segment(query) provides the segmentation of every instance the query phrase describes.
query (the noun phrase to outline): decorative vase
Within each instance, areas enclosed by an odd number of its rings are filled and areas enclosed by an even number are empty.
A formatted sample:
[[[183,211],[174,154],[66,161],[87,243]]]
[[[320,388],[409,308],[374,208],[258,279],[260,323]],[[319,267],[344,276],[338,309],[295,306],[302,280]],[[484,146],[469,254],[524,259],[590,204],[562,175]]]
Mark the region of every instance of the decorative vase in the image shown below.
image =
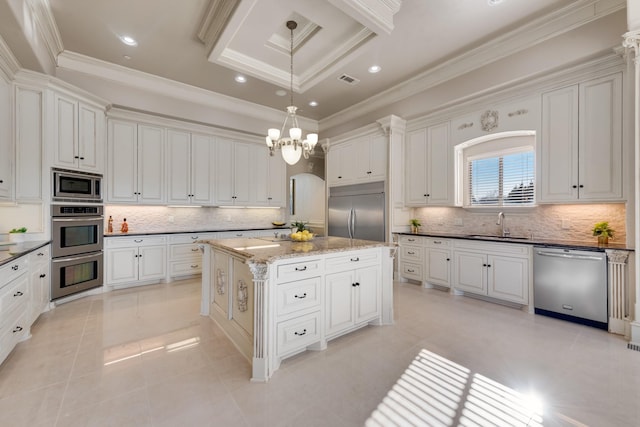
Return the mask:
[[[418,234],[419,228],[418,226],[413,226],[412,224],[411,228],[411,232],[414,234]]]
[[[25,234],[23,233],[9,233],[9,238],[10,242],[16,243],[20,243],[25,241]]]
[[[609,237],[605,235],[599,235],[598,238],[598,245],[608,245],[608,243]]]

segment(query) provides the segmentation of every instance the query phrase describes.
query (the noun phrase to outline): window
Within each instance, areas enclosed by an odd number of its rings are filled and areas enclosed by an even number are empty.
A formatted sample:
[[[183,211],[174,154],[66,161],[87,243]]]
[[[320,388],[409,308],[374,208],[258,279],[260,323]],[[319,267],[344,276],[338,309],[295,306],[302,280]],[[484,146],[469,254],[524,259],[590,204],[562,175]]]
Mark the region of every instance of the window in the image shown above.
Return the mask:
[[[456,154],[457,204],[467,207],[526,207],[535,205],[535,132],[529,131],[521,131],[490,135],[460,144],[455,148]]]

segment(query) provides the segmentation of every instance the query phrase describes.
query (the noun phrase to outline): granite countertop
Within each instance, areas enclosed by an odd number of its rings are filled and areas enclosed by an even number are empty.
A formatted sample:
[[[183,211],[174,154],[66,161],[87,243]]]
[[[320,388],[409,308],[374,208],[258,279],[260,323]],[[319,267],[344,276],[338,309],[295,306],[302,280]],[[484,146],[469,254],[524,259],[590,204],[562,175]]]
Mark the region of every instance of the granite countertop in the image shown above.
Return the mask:
[[[207,233],[218,232],[248,231],[259,230],[290,230],[290,226],[268,226],[266,227],[243,228],[225,229],[211,229],[189,230],[173,230],[151,231],[131,231],[124,233],[117,231],[110,233],[105,232],[103,237],[115,237],[138,236],[160,235],[173,234]]]
[[[43,240],[41,241],[27,241],[19,243],[4,243],[0,244],[0,266],[10,263],[18,258],[36,250],[52,242]]]
[[[636,249],[628,247],[625,243],[615,243],[611,242],[603,246],[599,246],[595,239],[592,241],[573,241],[559,240],[541,239],[521,237],[516,236],[512,237],[502,238],[497,236],[485,235],[446,233],[440,233],[422,232],[418,233],[400,232],[394,234],[403,235],[408,235],[428,237],[451,238],[458,239],[499,242],[523,244],[548,247],[558,247],[582,250],[604,251],[607,249],[616,249],[632,251]]]
[[[246,238],[203,240],[198,243],[207,243],[216,248],[222,249],[257,263],[272,263],[278,260],[303,256],[322,254],[379,247],[395,247],[395,245],[382,242],[334,237],[316,237],[312,241],[302,242],[269,238]]]

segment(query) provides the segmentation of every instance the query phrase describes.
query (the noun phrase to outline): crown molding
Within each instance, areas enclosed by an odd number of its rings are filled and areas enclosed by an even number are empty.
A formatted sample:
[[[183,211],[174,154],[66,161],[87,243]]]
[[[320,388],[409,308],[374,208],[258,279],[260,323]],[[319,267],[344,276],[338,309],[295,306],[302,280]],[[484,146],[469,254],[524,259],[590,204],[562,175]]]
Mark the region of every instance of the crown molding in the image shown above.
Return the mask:
[[[201,22],[198,28],[197,36],[205,45],[207,56],[209,56],[223,31],[227,23],[240,1],[241,0],[210,0]]]
[[[267,121],[282,122],[285,111],[260,105],[190,85],[100,60],[69,51],[65,51],[58,56],[58,67],[67,69],[98,77],[102,79],[116,82],[124,86],[131,87],[170,97],[251,118]],[[302,116],[297,116],[301,127],[310,131],[317,131],[317,122]]]
[[[531,47],[613,13],[626,8],[626,0],[579,0],[544,16],[531,21],[515,30],[505,33],[486,43],[428,69],[410,79],[321,120],[319,126],[321,130],[335,127],[431,88],[486,65]]]
[[[394,30],[393,16],[399,11],[402,4],[401,0],[329,0],[330,3],[354,19],[367,27],[375,30],[374,32],[378,34],[382,32],[389,34]]]
[[[0,35],[0,69],[6,76],[10,80],[12,80],[17,72],[22,68],[20,64],[2,37]]]
[[[29,9],[34,20],[45,43],[46,49],[53,64],[56,64],[56,60],[58,56],[64,49],[61,37],[53,16],[49,2],[49,0],[27,0],[25,2]]]

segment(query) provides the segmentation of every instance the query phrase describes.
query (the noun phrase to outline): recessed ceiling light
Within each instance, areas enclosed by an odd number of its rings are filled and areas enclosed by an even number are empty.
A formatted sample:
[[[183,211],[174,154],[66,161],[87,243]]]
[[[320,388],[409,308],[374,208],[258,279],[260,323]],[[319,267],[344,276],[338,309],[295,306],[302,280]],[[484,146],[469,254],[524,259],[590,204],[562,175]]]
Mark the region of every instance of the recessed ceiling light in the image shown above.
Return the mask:
[[[379,73],[377,72],[381,71],[381,67],[378,65],[373,65],[369,67],[368,70],[369,73]]]
[[[286,96],[287,92],[285,90],[279,89],[281,90],[278,90],[274,93],[278,96]]]
[[[120,36],[121,41],[125,44],[129,46],[137,46],[137,44],[138,44],[136,40],[130,36],[126,35],[122,36]]]
[[[127,60],[130,60],[131,58],[131,56],[127,55],[123,55],[123,58]]]
[[[235,81],[239,83],[245,83],[247,80],[245,76],[241,75],[238,75],[235,77]]]
[[[318,106],[318,102],[316,101],[310,101],[309,104],[311,107],[314,107]]]

